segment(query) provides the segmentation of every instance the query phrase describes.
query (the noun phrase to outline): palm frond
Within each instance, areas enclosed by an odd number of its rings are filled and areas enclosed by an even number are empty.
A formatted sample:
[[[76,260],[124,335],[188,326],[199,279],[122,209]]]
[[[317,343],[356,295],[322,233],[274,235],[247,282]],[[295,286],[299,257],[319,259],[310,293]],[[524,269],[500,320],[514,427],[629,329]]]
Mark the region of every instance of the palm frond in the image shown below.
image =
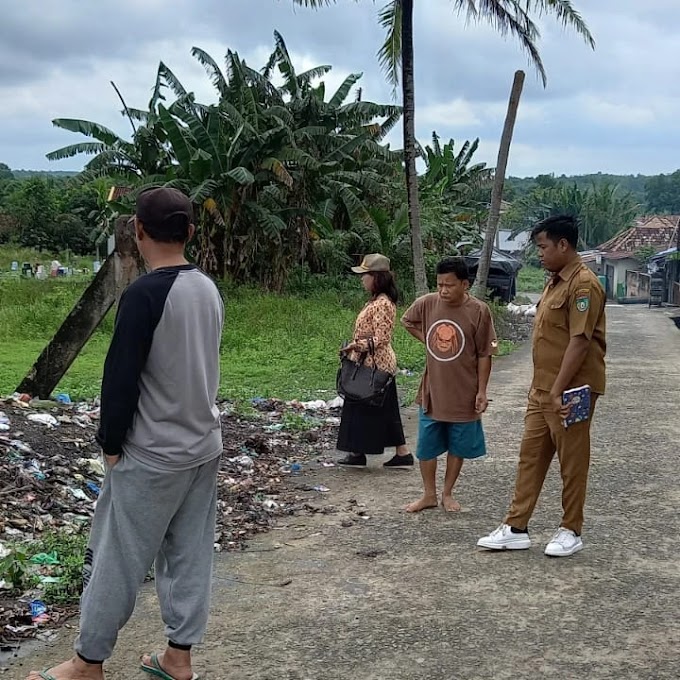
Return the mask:
[[[212,179],[206,179],[191,191],[189,195],[192,202],[197,203],[204,203],[209,198],[213,196],[217,189],[217,182]]]
[[[379,63],[387,79],[395,92],[399,82],[402,54],[402,7],[401,0],[390,0],[380,11],[378,17],[380,25],[385,31],[385,40],[378,53]]]
[[[383,140],[389,133],[397,124],[402,117],[402,113],[400,112],[389,115],[386,120],[381,123],[379,132],[374,138],[379,141]]]
[[[60,160],[81,154],[90,155],[100,154],[108,149],[108,146],[100,142],[84,142],[67,146],[66,146],[46,154],[46,158],[51,161]]]
[[[432,142],[434,153],[439,156],[442,155],[441,145],[440,142],[440,138],[436,131],[432,131]]]
[[[191,147],[187,139],[185,128],[181,127],[176,120],[161,103],[158,108],[159,112],[159,118],[164,127],[173,150],[174,155],[183,170],[188,171],[193,152]]]
[[[149,112],[141,109],[132,108],[128,108],[127,112],[131,118],[137,121],[145,123],[149,122]],[[126,115],[126,111],[121,111],[121,115]]]
[[[343,104],[351,89],[362,77],[364,73],[353,73],[348,76],[331,98],[328,103],[328,106],[332,108],[337,108]]]
[[[328,73],[332,70],[332,66],[328,65],[319,65],[321,66],[314,67],[296,76],[299,84],[306,84],[310,83],[313,79],[319,78]]]
[[[329,5],[335,4],[336,0],[293,0],[294,4],[315,9],[326,6],[331,6]]]
[[[282,35],[278,31],[274,31],[275,42],[276,46],[279,69],[284,78],[284,84],[282,89],[289,94],[294,99],[298,97],[299,93],[299,84],[292,61],[285,42]]]
[[[108,146],[114,146],[122,141],[120,137],[114,132],[108,128],[97,123],[85,120],[61,118],[52,120],[52,124],[56,127],[73,132],[79,133],[89,137],[91,137]]]
[[[212,82],[221,97],[225,97],[228,89],[228,84],[221,69],[213,57],[202,49],[194,46],[191,51],[192,55],[203,65],[211,79]]]
[[[288,164],[293,163],[298,165],[303,168],[313,171],[317,171],[321,165],[319,161],[310,154],[301,149],[295,148],[286,148],[281,151],[279,155],[279,159]]]
[[[466,11],[468,20],[476,23],[485,22],[490,24],[501,36],[512,35],[518,39],[522,48],[527,52],[530,61],[536,69],[544,85],[547,85],[547,74],[536,45],[540,35],[538,28],[529,15],[526,9],[530,0],[453,0],[454,8],[460,12]]]
[[[577,33],[583,37],[587,45],[595,50],[595,41],[587,25],[579,12],[575,9],[571,0],[525,0],[525,7],[527,12],[537,9],[539,15],[554,14],[564,28],[573,28]]]
[[[272,157],[262,160],[261,167],[272,172],[280,182],[290,188],[293,186],[293,179],[289,172],[286,169],[283,163],[278,159]]]
[[[382,188],[381,178],[377,175],[371,172],[363,171],[339,171],[332,174],[333,179],[341,181],[348,185],[353,186],[373,195],[379,195]]]
[[[251,172],[245,167],[240,166],[227,171],[224,175],[234,180],[238,183],[242,185],[250,185],[254,183],[255,179]]]
[[[188,93],[182,84],[169,67],[161,61],[159,65],[159,72],[165,84],[174,92],[177,97],[185,97]]]
[[[155,84],[153,89],[151,98],[148,105],[149,111],[153,114],[156,110],[158,102],[165,100],[162,91],[164,85],[163,74],[163,62],[160,62],[157,70]]]
[[[245,205],[246,209],[250,211],[268,237],[276,241],[280,241],[282,233],[286,232],[286,223],[276,214],[253,201],[248,201]]]

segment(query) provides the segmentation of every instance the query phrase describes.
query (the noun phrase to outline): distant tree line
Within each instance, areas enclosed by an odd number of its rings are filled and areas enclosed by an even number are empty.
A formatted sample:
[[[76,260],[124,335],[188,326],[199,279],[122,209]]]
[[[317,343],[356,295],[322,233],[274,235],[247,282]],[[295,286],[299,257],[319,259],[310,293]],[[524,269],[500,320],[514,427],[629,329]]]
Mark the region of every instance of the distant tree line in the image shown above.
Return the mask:
[[[506,183],[506,200],[511,201],[524,196],[537,187],[552,185],[575,186],[579,189],[583,190],[604,185],[615,186],[622,194],[628,194],[639,207],[640,213],[680,214],[680,169],[671,174],[647,175],[620,175],[600,173],[567,176],[561,175],[547,174],[524,178],[510,177]]]
[[[82,182],[71,177],[46,173],[15,173],[5,163],[0,163],[0,243],[13,243],[20,246],[54,253],[67,250],[77,255],[85,255],[95,253],[97,239],[102,235],[102,217],[106,209],[106,202],[111,182],[103,179]]]

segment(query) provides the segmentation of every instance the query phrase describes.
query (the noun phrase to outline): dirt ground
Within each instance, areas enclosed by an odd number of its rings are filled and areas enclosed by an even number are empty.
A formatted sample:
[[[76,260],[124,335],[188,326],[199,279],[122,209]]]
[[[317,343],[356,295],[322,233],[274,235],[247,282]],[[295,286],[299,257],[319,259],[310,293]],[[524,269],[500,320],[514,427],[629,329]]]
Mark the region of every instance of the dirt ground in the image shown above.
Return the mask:
[[[530,551],[494,554],[476,551],[476,539],[500,523],[511,494],[531,365],[528,347],[497,363],[492,380],[492,407],[485,421],[490,456],[465,467],[458,491],[463,513],[447,515],[438,510],[411,517],[401,507],[421,490],[417,473],[383,472],[377,459],[369,471],[322,469],[301,478],[306,483],[324,484],[331,489],[321,497],[335,512],[283,519],[275,530],[250,542],[247,552],[217,555],[211,624],[205,644],[195,651],[196,670],[207,680],[278,679],[287,680],[376,679],[485,680],[550,678],[569,679],[675,679],[680,677],[680,621],[678,539],[680,407],[680,333],[665,310],[634,306],[609,306],[609,393],[598,404],[593,436],[593,456],[584,551],[570,559],[549,560],[541,550],[560,522],[559,473],[554,465],[531,526],[534,545]],[[108,665],[107,678],[143,677],[137,669],[138,655],[164,643],[152,585],[142,591],[135,615],[121,635],[116,653]],[[53,643],[31,648],[1,677],[12,680],[24,678],[28,669],[46,667],[69,655],[73,631],[64,629]],[[405,412],[410,444],[415,445],[415,411]]]

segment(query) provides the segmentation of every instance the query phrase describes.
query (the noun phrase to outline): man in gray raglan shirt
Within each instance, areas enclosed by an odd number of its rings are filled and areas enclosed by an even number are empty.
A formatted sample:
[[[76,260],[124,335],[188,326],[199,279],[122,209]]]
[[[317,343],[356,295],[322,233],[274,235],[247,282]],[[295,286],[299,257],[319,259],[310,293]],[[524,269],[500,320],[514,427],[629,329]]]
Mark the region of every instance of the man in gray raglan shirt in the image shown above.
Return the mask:
[[[177,189],[155,188],[139,194],[134,221],[139,250],[151,271],[131,284],[121,297],[112,340],[104,368],[100,426],[97,437],[105,455],[107,472],[94,516],[85,562],[80,631],[75,645],[76,657],[43,673],[31,673],[29,680],[102,680],[103,662],[111,656],[118,634],[133,612],[137,591],[154,562],[157,589],[168,645],[164,653],[144,656],[141,669],[157,677],[184,680],[192,679],[191,646],[202,641],[208,618],[214,538],[217,475],[223,447],[216,399],[219,382],[219,353],[224,313],[222,299],[213,281],[184,258],[184,247],[194,233],[191,202]]]

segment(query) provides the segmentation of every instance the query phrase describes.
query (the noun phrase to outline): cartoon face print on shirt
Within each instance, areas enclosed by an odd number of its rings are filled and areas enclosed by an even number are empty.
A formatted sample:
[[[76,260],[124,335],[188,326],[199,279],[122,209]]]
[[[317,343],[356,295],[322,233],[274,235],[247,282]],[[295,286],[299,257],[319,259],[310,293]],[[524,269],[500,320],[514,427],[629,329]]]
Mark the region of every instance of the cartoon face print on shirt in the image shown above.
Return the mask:
[[[428,353],[437,361],[448,362],[453,361],[459,357],[465,346],[465,336],[460,326],[454,321],[443,319],[432,324],[428,330],[426,337],[426,345]]]

